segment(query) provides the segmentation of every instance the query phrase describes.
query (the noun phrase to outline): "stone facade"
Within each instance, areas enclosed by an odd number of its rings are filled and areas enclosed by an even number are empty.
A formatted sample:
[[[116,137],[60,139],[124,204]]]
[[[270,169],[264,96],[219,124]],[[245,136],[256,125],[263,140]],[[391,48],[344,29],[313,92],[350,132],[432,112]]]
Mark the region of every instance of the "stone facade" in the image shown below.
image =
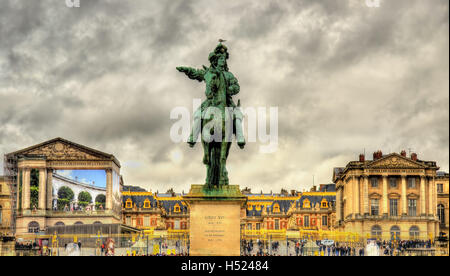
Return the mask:
[[[240,225],[242,237],[250,239],[262,239],[286,237],[286,231],[313,230],[323,230],[327,231],[334,230],[335,220],[335,184],[322,185],[321,190],[302,193],[293,191],[289,194],[283,190],[281,194],[253,194],[248,190],[242,190],[247,199],[245,204],[240,212]],[[190,210],[183,198],[184,194],[178,194],[171,191],[164,193],[152,193],[138,187],[125,186],[123,194],[123,210],[122,223],[151,233],[158,230],[165,230],[182,237],[189,235],[190,221]]]
[[[437,191],[437,211],[439,222],[439,226],[440,230],[438,231],[445,233],[448,238],[449,232],[449,174],[442,172],[438,172],[436,179]]]
[[[359,161],[350,161],[345,168],[334,168],[333,180],[336,185],[336,228],[341,231],[358,233],[365,238],[377,238],[387,240],[392,238],[409,239],[434,239],[439,233],[439,225],[436,212],[437,201],[436,182],[438,168],[435,161],[421,161],[414,152],[409,158],[404,150],[400,154],[394,153],[384,155],[379,151],[374,153],[373,160],[365,160],[365,155],[360,155]]]
[[[15,190],[16,198],[11,204],[14,211],[16,235],[22,235],[27,233],[44,231],[46,227],[58,224],[70,225],[75,223],[80,224],[87,224],[98,222],[108,224],[121,222],[121,193],[120,188],[123,184],[122,177],[117,184],[119,188],[118,192],[113,192],[113,176],[117,179],[120,174],[120,163],[113,155],[101,152],[60,138],[56,138],[37,145],[8,154],[6,156],[8,170],[14,172],[14,181],[13,186]],[[55,170],[78,170],[106,170],[106,200],[104,210],[100,210],[84,212],[62,212],[53,209],[53,176]],[[31,172],[38,170],[38,191],[37,205],[31,205]]]
[[[12,235],[11,228],[10,230],[11,222],[11,197],[10,188],[7,181],[6,177],[4,177],[0,176],[0,236],[3,236]]]

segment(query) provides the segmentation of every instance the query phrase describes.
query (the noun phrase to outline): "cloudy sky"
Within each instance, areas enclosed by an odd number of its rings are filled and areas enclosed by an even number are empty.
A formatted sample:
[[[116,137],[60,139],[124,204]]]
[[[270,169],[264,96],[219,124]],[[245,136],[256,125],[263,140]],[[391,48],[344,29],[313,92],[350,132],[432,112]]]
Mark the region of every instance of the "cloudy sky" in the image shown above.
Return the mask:
[[[243,151],[233,144],[227,165],[231,183],[249,187],[254,191],[277,192],[282,188],[302,190],[311,188],[314,174],[316,183],[330,183],[334,166],[344,166],[365,150],[370,158],[373,151],[398,152],[403,149],[417,152],[420,159],[437,161],[442,170],[449,171],[449,0],[381,0],[380,7],[368,7],[365,0],[306,0],[264,1],[232,0],[226,1],[150,0],[81,0],[81,8],[68,8],[63,0],[1,0],[0,5],[0,155],[57,137],[62,137],[115,155],[121,162],[125,185],[138,185],[161,193],[172,187],[178,192],[187,191],[191,184],[204,182],[206,168],[201,164],[202,148],[172,143],[168,135],[171,126],[170,111],[177,106],[192,108],[192,99],[204,96],[204,84],[190,80],[174,69],[181,65],[200,67],[208,64],[207,58],[219,38],[227,39],[230,56],[228,63],[230,70],[239,80],[241,91],[234,99],[240,99],[243,106],[277,106],[279,114],[279,143],[277,152],[265,154],[259,152],[260,143],[249,143]]]

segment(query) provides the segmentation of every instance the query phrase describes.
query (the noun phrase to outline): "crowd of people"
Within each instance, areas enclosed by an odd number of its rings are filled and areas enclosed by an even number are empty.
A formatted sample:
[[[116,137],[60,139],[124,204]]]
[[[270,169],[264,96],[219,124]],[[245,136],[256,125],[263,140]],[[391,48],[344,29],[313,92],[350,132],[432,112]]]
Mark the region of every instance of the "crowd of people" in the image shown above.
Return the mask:
[[[280,249],[280,241],[264,242],[260,240],[256,240],[256,244],[253,240],[241,240],[242,255],[247,256],[276,256],[283,255],[306,256],[366,256],[370,255],[383,256],[398,256],[410,254],[415,250],[420,249],[429,249],[431,251],[435,244],[430,240],[391,240],[387,241],[373,240],[371,242],[375,249],[369,248],[369,241],[365,242],[337,242],[326,240],[326,244],[321,240],[287,240],[282,244],[285,244],[286,251]],[[294,243],[294,254],[289,248]],[[255,251],[255,245],[257,246]]]

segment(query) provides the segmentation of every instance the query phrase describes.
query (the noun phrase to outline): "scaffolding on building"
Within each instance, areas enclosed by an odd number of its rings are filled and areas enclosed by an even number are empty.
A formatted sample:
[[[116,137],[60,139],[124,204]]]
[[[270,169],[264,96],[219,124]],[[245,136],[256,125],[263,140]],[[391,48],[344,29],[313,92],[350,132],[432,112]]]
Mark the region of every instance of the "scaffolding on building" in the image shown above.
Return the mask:
[[[18,201],[17,203],[18,175],[18,171],[17,162],[18,158],[17,155],[8,155],[4,154],[4,172],[7,184],[9,186],[10,194],[11,209],[10,228],[11,234],[15,234],[16,227],[17,207]]]

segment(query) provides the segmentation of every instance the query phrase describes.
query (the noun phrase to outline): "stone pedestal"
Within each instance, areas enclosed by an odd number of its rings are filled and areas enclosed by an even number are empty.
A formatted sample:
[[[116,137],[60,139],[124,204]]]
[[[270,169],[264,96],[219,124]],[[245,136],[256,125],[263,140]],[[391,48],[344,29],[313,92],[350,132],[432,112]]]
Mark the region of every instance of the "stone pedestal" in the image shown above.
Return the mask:
[[[189,194],[183,197],[190,207],[190,250],[189,252],[191,256],[240,256],[240,216],[241,210],[247,199],[241,192],[238,185],[231,185],[216,189],[209,190],[202,185],[192,185]]]

